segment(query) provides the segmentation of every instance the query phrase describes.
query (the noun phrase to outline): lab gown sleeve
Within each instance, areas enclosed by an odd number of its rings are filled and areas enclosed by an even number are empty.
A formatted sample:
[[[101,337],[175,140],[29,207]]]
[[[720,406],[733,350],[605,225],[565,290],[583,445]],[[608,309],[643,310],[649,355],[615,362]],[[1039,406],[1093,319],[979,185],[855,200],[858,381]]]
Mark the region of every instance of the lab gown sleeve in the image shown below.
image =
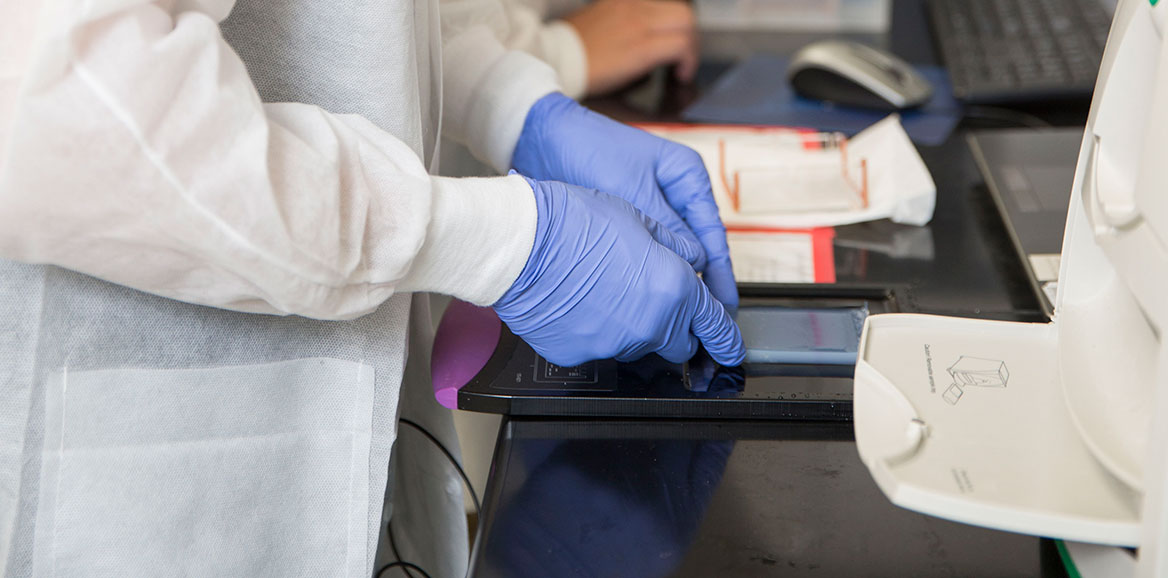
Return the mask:
[[[501,0],[509,25],[509,33],[502,39],[506,48],[524,51],[545,62],[555,71],[563,93],[572,98],[579,99],[585,95],[587,88],[587,58],[584,44],[579,34],[573,26],[564,20],[550,18],[546,4],[519,0]]]
[[[505,0],[440,0],[443,64],[443,131],[445,136],[468,147],[474,156],[500,172],[507,172],[528,111],[536,101],[561,87],[554,70],[531,54],[508,48],[507,39],[517,33],[516,24],[509,16]]]
[[[333,114],[306,104],[262,104],[241,60],[223,40],[217,24],[231,11],[231,0],[93,0],[13,2],[0,9],[0,34],[14,50],[0,50],[0,258],[58,265],[141,290],[186,301],[244,311],[344,320],[370,312],[396,291],[436,291],[485,305],[499,298],[523,268],[534,236],[535,210],[531,190],[521,178],[447,179],[428,175],[416,152],[359,116]],[[478,111],[469,116],[490,118],[475,129],[491,128],[502,115]]]

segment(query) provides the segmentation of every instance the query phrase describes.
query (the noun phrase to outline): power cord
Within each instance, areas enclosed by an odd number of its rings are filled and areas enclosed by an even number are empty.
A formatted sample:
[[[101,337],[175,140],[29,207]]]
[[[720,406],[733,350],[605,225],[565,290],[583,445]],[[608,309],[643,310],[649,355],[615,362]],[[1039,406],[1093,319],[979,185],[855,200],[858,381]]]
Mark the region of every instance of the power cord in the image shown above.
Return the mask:
[[[405,418],[400,418],[399,423],[409,425],[424,435],[443,453],[458,472],[462,479],[471,497],[475,509],[476,517],[481,513],[481,504],[478,496],[474,489],[469,477],[450,451],[432,434],[427,430],[412,420]]]
[[[459,474],[466,488],[470,495],[475,509],[476,517],[481,514],[481,503],[467,474],[447,447],[430,432],[417,423],[407,418],[399,418],[399,423],[411,426],[431,441],[446,457]],[[415,570],[421,573],[423,578],[432,578],[426,571],[414,563],[403,561],[400,554],[393,531],[392,520],[386,526],[389,545],[396,560],[381,567],[375,574],[375,578],[380,578],[388,570],[392,568],[401,568],[409,578],[416,578],[410,571]]]
[[[382,567],[377,573],[376,578],[380,578],[385,571],[395,567],[399,567],[405,570],[408,576],[413,576],[409,572],[410,569],[416,570],[422,574],[424,578],[432,578],[425,570],[413,563],[397,560],[399,561],[392,562]]]
[[[386,526],[387,535],[390,547],[396,561],[385,566],[378,572],[376,578],[380,578],[383,572],[397,564],[402,562],[402,558],[396,542],[391,519]],[[410,571],[410,567],[418,567],[414,564],[410,563],[406,563],[402,566],[405,574],[409,578],[415,578]],[[428,575],[423,569],[417,568],[424,574],[428,577]]]

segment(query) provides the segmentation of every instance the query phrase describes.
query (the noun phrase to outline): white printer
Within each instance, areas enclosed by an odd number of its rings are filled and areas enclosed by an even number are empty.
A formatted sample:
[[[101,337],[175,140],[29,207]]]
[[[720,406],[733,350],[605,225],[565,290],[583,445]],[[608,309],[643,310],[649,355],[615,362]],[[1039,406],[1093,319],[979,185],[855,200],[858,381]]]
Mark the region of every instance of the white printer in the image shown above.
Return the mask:
[[[916,315],[870,316],[864,328],[855,375],[854,407],[856,438],[861,457],[882,490],[896,505],[971,524],[1067,540],[1067,551],[1083,576],[1168,576],[1168,338],[1168,119],[1168,0],[1120,0],[1113,23],[1079,157],[1065,236],[1054,319],[1043,325]]]

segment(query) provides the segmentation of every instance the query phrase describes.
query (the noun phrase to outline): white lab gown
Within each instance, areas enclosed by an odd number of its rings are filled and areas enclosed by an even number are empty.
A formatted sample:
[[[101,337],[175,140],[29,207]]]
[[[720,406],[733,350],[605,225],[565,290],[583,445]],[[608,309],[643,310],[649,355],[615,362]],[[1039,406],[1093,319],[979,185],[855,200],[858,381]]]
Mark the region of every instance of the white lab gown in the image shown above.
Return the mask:
[[[448,418],[430,409],[426,315],[414,314],[409,362],[405,363],[412,290],[443,292],[484,304],[498,298],[523,267],[535,228],[530,189],[517,177],[459,181],[431,176],[439,133],[463,143],[497,170],[505,169],[528,107],[556,87],[552,71],[525,55],[505,51],[498,40],[508,23],[492,0],[443,0],[440,45],[437,0],[244,1],[225,27],[233,44],[223,41],[218,25],[234,8],[230,0],[44,0],[0,4],[0,258],[0,333],[0,568],[5,576],[53,575],[364,576],[372,572],[398,406],[452,443]],[[460,576],[466,556],[458,480],[423,438],[402,434],[396,462],[395,531],[404,556],[437,576]]]
[[[563,19],[587,5],[586,0],[501,0],[507,15],[509,33],[503,40],[507,47],[524,51],[537,57],[547,63],[555,70],[564,94],[575,99],[583,98],[587,89],[587,57],[584,44],[576,29]]]

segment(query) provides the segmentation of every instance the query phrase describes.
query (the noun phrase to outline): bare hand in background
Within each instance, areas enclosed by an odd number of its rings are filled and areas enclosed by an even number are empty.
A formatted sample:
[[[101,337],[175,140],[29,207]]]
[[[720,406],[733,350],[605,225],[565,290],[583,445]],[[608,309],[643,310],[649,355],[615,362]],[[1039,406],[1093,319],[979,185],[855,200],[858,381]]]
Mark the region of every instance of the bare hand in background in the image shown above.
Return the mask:
[[[689,4],[672,0],[597,0],[565,19],[579,34],[584,45],[588,63],[588,94],[599,94],[618,88],[661,65],[676,64],[677,77],[683,81],[691,81],[698,65],[698,52],[694,12]]]

